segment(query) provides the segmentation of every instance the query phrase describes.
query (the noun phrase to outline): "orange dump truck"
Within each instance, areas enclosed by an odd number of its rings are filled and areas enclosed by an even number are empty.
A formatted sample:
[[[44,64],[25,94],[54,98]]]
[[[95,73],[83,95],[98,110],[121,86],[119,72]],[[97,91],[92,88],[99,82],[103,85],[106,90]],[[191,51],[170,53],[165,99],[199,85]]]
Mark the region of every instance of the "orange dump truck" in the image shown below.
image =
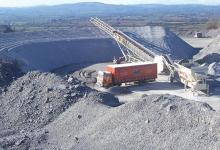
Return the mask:
[[[105,71],[99,71],[98,73],[97,80],[97,84],[103,87],[108,87],[117,85],[121,85],[122,83],[137,82],[151,81],[156,79],[157,77],[157,65],[156,63],[146,62],[141,62],[137,63],[133,63],[119,64],[109,65],[107,66]]]

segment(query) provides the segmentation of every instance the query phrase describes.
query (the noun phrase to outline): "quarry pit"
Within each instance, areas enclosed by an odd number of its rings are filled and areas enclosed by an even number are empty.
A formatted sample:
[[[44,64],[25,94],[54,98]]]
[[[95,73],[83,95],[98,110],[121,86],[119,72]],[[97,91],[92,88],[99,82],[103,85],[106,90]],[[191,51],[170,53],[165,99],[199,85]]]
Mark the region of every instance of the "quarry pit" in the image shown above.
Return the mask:
[[[105,70],[106,65],[111,64],[114,57],[118,58],[122,56],[121,52],[116,42],[105,35],[99,35],[98,32],[90,29],[88,32],[73,38],[54,39],[46,37],[47,40],[32,40],[26,39],[13,43],[13,37],[7,36],[9,42],[3,41],[1,49],[1,58],[5,58],[8,60],[16,60],[20,66],[24,74],[17,79],[12,81],[8,85],[1,87],[0,102],[0,148],[7,149],[32,149],[36,148],[43,149],[132,149],[163,149],[174,148],[216,149],[220,146],[219,135],[220,88],[218,76],[210,81],[211,88],[209,96],[199,93],[194,94],[189,90],[185,91],[183,85],[179,83],[169,83],[167,75],[158,75],[156,81],[139,85],[133,84],[128,85],[116,86],[107,89],[96,86],[96,80],[97,72],[101,70]],[[191,59],[198,53],[200,49],[205,47],[213,40],[209,38],[200,40],[184,38],[184,40],[168,30],[162,27],[143,27],[127,28],[121,28],[127,34],[147,47],[153,47],[158,51],[171,54],[175,60],[183,56],[186,59]],[[88,37],[88,34],[96,34],[96,38]],[[143,138],[149,143],[146,144]]]

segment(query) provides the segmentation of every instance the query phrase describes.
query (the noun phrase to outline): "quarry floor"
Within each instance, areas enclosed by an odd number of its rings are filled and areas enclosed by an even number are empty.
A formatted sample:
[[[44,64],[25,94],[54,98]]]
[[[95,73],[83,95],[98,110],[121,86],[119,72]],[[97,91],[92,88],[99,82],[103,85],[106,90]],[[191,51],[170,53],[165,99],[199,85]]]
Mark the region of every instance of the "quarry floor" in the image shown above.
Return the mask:
[[[139,85],[130,84],[130,85],[123,85],[119,87],[118,86],[107,89],[100,87],[93,83],[88,79],[91,78],[95,78],[97,74],[97,71],[102,70],[104,70],[106,65],[111,64],[111,62],[109,63],[101,63],[92,65],[75,72],[74,74],[77,78],[81,77],[83,81],[87,82],[88,86],[95,89],[99,91],[112,93],[113,94],[117,97],[118,97],[120,102],[125,103],[131,101],[135,101],[139,99],[144,95],[161,94],[169,94],[178,96],[191,100],[205,102],[211,105],[216,111],[220,111],[220,87],[217,87],[211,88],[209,96],[201,92],[194,93],[189,89],[185,90],[183,84],[179,83],[170,83],[168,80],[168,76],[166,75],[158,75],[158,78],[153,82],[146,83]],[[90,74],[89,76],[87,75]]]
[[[119,87],[115,87],[105,90],[107,89],[100,88],[94,85],[89,77],[85,77],[85,73],[91,74],[92,78],[95,79],[97,70],[104,70],[105,66],[110,63],[99,63],[94,65],[90,65],[90,62],[86,62],[89,56],[91,60],[95,60],[101,62],[105,60],[110,60],[115,56],[119,55],[120,53],[119,49],[117,49],[117,45],[112,44],[112,40],[105,40],[101,41],[103,47],[99,47],[95,44],[96,40],[84,40],[88,43],[84,48],[83,46],[84,51],[76,53],[76,50],[80,47],[82,50],[82,45],[86,45],[80,40],[69,42],[56,42],[51,44],[43,43],[37,46],[34,44],[27,45],[27,47],[22,47],[17,50],[22,50],[19,54],[15,53],[14,56],[27,56],[23,58],[21,58],[35,65],[29,67],[38,69],[40,67],[43,71],[47,71],[57,66],[61,66],[65,64],[76,64],[65,67],[58,68],[55,72],[59,72],[59,73],[64,75],[68,72],[73,72],[79,68],[85,68],[73,73],[77,78],[81,77],[83,82],[88,82],[89,86],[96,89],[100,91],[106,91],[112,93],[117,96],[120,100],[122,102],[132,101],[145,94],[149,95],[154,94],[170,94],[175,95],[192,100],[206,102],[210,104],[215,110],[220,110],[220,88],[213,88],[212,95],[207,97],[206,95],[200,93],[197,95],[193,95],[193,93],[189,91],[185,91],[183,85],[178,83],[172,84],[168,83],[168,77],[160,74],[155,82],[148,83],[144,85],[128,85]],[[210,38],[187,38],[181,37],[184,41],[196,48],[204,48],[214,39]],[[58,48],[54,53],[54,46],[64,45],[67,47]],[[105,58],[103,58],[103,54],[98,56],[102,49],[106,49],[105,53]],[[110,47],[106,48],[106,45],[114,45]],[[82,42],[80,46],[76,44]],[[95,51],[91,51],[91,48],[92,46],[93,48],[92,50],[97,50]],[[45,56],[45,50],[47,50],[47,54]],[[115,51],[110,53],[109,50]],[[53,53],[53,57],[47,57],[52,55]],[[74,49],[67,49],[71,47]],[[22,49],[27,49],[25,51]]]

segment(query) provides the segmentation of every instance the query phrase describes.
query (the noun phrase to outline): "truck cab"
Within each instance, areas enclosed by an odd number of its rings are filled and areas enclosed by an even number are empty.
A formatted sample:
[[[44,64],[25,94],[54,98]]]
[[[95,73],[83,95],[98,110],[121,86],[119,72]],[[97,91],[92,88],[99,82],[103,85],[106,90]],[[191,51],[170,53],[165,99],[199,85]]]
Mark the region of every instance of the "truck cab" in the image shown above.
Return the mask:
[[[96,84],[102,87],[110,87],[113,83],[112,79],[112,75],[111,72],[105,71],[99,71],[97,77],[97,83]]]

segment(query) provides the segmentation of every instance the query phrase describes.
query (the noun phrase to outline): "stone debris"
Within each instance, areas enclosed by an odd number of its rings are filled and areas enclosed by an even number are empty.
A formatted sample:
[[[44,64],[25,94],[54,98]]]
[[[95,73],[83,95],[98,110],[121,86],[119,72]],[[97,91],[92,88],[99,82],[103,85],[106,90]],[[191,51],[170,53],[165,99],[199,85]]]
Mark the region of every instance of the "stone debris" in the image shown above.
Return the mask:
[[[220,63],[213,62],[213,63],[209,65],[208,70],[208,74],[216,76],[220,76]]]
[[[220,62],[220,36],[217,36],[208,46],[201,50],[200,51],[200,52],[193,57],[195,61],[197,61],[202,64],[203,63],[211,64],[216,62],[216,63]]]

